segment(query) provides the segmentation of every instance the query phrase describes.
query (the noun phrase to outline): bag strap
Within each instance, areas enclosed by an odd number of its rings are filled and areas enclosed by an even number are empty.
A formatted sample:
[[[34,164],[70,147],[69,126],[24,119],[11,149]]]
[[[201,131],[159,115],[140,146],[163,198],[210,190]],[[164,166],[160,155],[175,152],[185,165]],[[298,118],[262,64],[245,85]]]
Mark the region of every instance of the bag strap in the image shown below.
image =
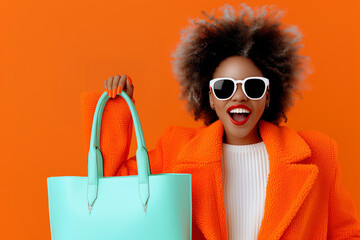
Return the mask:
[[[102,115],[107,101],[109,97],[105,90],[101,96],[97,104],[94,115],[91,134],[88,158],[88,185],[87,192],[89,216],[98,194],[98,186],[99,178],[103,176],[103,160],[100,147],[100,135]],[[124,98],[128,105],[133,119],[138,147],[136,153],[136,157],[138,172],[139,196],[143,206],[144,214],[146,211],[149,195],[149,175],[151,175],[148,154],[146,147],[141,125],[140,122],[139,117],[133,102],[125,92],[121,90],[120,96]]]

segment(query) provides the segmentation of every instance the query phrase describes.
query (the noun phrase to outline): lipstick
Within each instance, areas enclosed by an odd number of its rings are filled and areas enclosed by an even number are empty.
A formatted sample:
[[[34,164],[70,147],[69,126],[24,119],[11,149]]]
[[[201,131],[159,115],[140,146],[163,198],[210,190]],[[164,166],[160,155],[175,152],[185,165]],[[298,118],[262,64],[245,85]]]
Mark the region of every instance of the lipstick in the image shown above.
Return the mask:
[[[234,105],[228,108],[227,111],[229,117],[233,124],[234,123],[236,125],[242,125],[246,123],[249,119],[252,112],[252,111],[248,106],[241,104],[239,105]],[[242,108],[248,110],[249,112],[248,116],[244,120],[239,122],[235,120],[231,117],[230,112],[233,108],[234,109],[236,108]]]

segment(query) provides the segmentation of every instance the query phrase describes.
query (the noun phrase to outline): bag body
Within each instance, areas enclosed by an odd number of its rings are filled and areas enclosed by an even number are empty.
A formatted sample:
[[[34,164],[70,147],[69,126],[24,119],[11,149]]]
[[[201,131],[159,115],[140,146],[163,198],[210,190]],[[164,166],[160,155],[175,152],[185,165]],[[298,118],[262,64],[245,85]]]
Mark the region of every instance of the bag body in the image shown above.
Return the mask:
[[[154,239],[191,240],[192,218],[191,174],[164,173],[151,175],[148,155],[139,119],[134,104],[123,90],[120,94],[128,103],[134,122],[138,148],[136,152],[138,175],[107,177],[103,177],[103,162],[100,147],[100,131],[102,115],[106,102],[109,98],[105,91],[102,95],[97,104],[93,120],[88,159],[88,177],[67,176],[47,178],[48,196],[51,236],[52,240],[135,240]]]

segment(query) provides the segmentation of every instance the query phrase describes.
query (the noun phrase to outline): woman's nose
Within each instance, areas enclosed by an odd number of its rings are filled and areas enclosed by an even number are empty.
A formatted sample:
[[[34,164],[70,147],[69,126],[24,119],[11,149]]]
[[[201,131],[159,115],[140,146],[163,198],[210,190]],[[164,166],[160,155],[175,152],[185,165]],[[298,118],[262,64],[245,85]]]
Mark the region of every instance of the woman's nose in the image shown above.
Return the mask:
[[[238,83],[236,92],[234,94],[232,97],[232,99],[240,101],[242,100],[246,101],[247,99],[247,97],[244,93],[242,89],[242,87],[241,83]]]

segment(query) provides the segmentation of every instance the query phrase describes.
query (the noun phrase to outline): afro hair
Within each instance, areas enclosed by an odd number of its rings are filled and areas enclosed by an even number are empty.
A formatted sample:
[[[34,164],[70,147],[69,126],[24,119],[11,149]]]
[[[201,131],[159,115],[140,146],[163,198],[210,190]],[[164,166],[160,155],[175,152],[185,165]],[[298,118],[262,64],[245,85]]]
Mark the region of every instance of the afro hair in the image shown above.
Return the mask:
[[[299,44],[302,36],[296,25],[283,29],[279,20],[284,13],[275,8],[267,11],[267,4],[261,8],[255,7],[256,13],[243,2],[239,13],[235,17],[233,7],[227,3],[219,9],[224,9],[222,18],[216,19],[213,14],[214,8],[210,16],[203,11],[201,12],[210,20],[197,19],[188,21],[192,24],[181,30],[181,40],[176,49],[171,53],[173,73],[182,88],[178,99],[187,101],[187,110],[192,114],[196,121],[202,119],[207,126],[219,119],[215,111],[211,110],[208,94],[210,81],[215,70],[222,60],[235,55],[250,58],[254,63],[270,81],[270,105],[260,118],[278,125],[283,117],[287,123],[286,111],[294,104],[294,93],[299,95],[302,100],[300,84],[304,78],[302,73],[306,70],[311,73],[310,68],[306,67],[309,56],[300,56],[297,52],[303,45]],[[308,87],[303,84],[304,89]]]

